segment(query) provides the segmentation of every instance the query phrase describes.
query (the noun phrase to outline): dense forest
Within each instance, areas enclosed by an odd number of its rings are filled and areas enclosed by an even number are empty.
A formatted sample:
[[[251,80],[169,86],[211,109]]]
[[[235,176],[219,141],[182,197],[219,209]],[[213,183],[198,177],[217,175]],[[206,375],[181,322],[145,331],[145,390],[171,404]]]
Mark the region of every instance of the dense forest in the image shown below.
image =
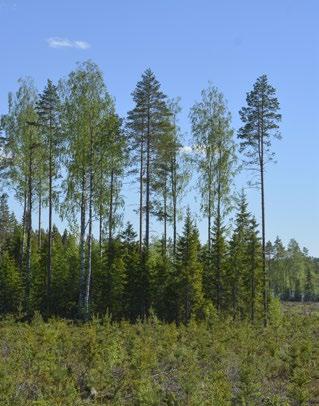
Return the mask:
[[[300,301],[316,301],[319,296],[319,260],[310,256],[294,239],[286,247],[278,237],[273,243],[266,240],[265,183],[265,169],[274,157],[271,140],[280,138],[280,108],[275,89],[265,75],[260,76],[247,94],[246,103],[239,112],[242,125],[235,133],[225,98],[219,90],[211,85],[202,91],[200,101],[194,104],[189,114],[192,131],[191,146],[186,148],[178,120],[181,108],[179,98],[170,99],[162,92],[160,83],[150,69],[145,70],[132,95],[134,105],[125,118],[117,114],[113,97],[108,93],[101,71],[95,63],[87,61],[80,64],[65,78],[54,84],[49,80],[40,94],[30,78],[20,79],[17,92],[8,96],[8,112],[1,117],[0,173],[1,177],[0,222],[0,311],[2,315],[12,313],[28,321],[37,310],[45,319],[52,316],[88,320],[93,316],[109,314],[112,319],[135,321],[153,315],[162,321],[188,324],[192,319],[211,320],[219,313],[236,320],[245,320],[267,325],[273,299]],[[123,181],[138,185],[138,206],[135,212],[138,229],[122,221],[125,203],[122,192]],[[239,171],[245,171],[248,181],[255,186],[260,197],[260,226],[250,210],[244,190],[236,190],[235,179]],[[201,240],[193,212],[180,203],[192,186],[200,199],[200,213],[207,225],[207,235]],[[22,206],[22,218],[18,220],[8,202],[8,196]],[[54,226],[58,216],[68,227],[63,231]],[[153,221],[157,223],[156,234],[152,228]],[[188,205],[195,196],[190,195]]]

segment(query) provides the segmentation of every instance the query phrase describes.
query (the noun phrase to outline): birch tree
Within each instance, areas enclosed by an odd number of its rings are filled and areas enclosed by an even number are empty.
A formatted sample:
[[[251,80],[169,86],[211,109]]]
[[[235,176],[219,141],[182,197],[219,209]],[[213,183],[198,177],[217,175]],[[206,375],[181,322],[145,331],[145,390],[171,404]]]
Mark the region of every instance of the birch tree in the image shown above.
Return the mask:
[[[113,103],[106,89],[101,71],[94,63],[87,61],[78,66],[61,85],[63,96],[63,106],[62,125],[67,137],[68,151],[66,163],[67,171],[67,177],[66,181],[67,189],[65,204],[68,213],[76,216],[77,209],[80,208],[80,280],[79,307],[82,317],[88,318],[89,312],[90,289],[92,269],[92,251],[94,208],[94,194],[96,178],[97,162],[96,148],[98,139],[103,121],[113,110]],[[85,251],[86,229],[87,231],[87,249]],[[84,259],[87,250],[87,259]]]
[[[193,147],[195,154],[195,164],[199,174],[199,186],[201,194],[201,208],[203,213],[207,218],[208,250],[208,286],[211,285],[209,296],[214,296],[217,308],[220,309],[222,302],[222,287],[223,271],[222,267],[223,255],[222,248],[225,244],[223,234],[224,230],[223,222],[231,207],[232,194],[231,190],[236,169],[236,161],[235,146],[231,124],[231,118],[223,95],[217,88],[210,86],[202,92],[202,99],[192,107],[190,115],[192,124],[193,140]],[[212,227],[212,219],[215,215],[214,227]]]
[[[32,280],[31,257],[31,243],[33,206],[35,198],[35,192],[37,181],[41,176],[41,143],[38,129],[29,123],[37,120],[36,106],[37,98],[37,92],[31,79],[27,78],[18,80],[20,86],[14,97],[9,97],[9,111],[5,121],[5,125],[8,141],[6,154],[10,156],[12,162],[9,168],[9,178],[17,198],[23,205],[23,233],[21,246],[20,265],[21,272],[24,276],[24,310],[28,316],[31,310],[31,284]]]

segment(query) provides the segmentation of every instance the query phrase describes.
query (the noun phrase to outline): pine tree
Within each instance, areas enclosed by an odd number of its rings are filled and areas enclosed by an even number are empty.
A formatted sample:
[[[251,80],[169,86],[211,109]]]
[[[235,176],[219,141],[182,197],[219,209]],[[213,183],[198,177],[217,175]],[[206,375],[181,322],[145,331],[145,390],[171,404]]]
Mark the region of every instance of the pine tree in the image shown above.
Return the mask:
[[[37,111],[39,119],[37,124],[39,127],[42,138],[42,142],[45,147],[44,149],[43,158],[45,165],[45,178],[40,184],[39,215],[39,239],[41,230],[41,218],[42,188],[43,181],[47,184],[47,193],[48,217],[48,237],[47,270],[47,287],[46,291],[47,299],[47,311],[49,312],[51,300],[52,259],[52,219],[53,207],[57,202],[58,195],[55,186],[55,181],[59,178],[60,174],[61,157],[63,152],[63,140],[60,125],[60,102],[57,88],[49,79],[45,88],[39,96],[39,100],[37,104]]]
[[[132,95],[135,106],[128,114],[128,121],[127,125],[130,133],[131,143],[131,148],[134,152],[132,161],[139,162],[139,193],[140,197],[139,210],[140,219],[139,222],[139,238],[141,248],[143,241],[143,221],[144,201],[145,203],[145,239],[144,237],[146,251],[148,250],[150,241],[150,217],[153,206],[151,199],[153,177],[155,173],[156,161],[160,139],[166,134],[170,128],[170,111],[167,105],[166,97],[160,89],[160,84],[151,70],[147,69],[143,74]]]
[[[240,111],[240,117],[244,125],[239,129],[238,136],[240,140],[240,151],[243,152],[246,159],[245,163],[249,166],[258,168],[259,174],[259,181],[261,196],[262,249],[263,265],[264,303],[264,324],[267,325],[268,310],[267,306],[268,296],[268,279],[266,265],[266,255],[265,248],[266,244],[265,231],[265,184],[264,180],[266,164],[273,159],[274,154],[271,151],[272,137],[280,138],[278,131],[278,123],[281,119],[281,115],[278,112],[280,106],[275,94],[275,88],[268,83],[268,79],[266,75],[262,75],[257,80],[251,92],[247,93],[247,107],[243,107]]]

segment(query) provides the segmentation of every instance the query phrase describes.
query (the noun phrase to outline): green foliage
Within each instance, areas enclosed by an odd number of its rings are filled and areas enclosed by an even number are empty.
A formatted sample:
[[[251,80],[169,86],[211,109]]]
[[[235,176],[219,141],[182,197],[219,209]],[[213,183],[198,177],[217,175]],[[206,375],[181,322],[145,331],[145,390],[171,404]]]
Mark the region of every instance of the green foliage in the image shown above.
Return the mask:
[[[202,266],[199,260],[200,246],[198,231],[196,227],[193,224],[189,211],[187,211],[183,232],[183,233],[179,238],[177,243],[176,264],[176,291],[178,306],[178,320],[185,323],[189,322],[192,316],[199,316],[202,311],[203,302],[202,281]]]
[[[16,313],[21,305],[22,303],[22,281],[21,276],[14,261],[10,256],[8,252],[1,252],[0,263],[0,313]]]
[[[267,329],[244,322],[235,322],[226,319],[216,320],[213,325],[192,320],[187,326],[159,322],[153,315],[146,321],[133,324],[124,321],[115,323],[105,316],[102,320],[94,319],[90,323],[78,324],[56,319],[45,322],[38,312],[30,323],[17,323],[11,317],[0,321],[0,346],[2,354],[0,361],[0,404],[29,405],[41,404],[46,405],[160,405],[249,405],[253,406],[264,405],[279,406],[315,404],[319,398],[317,387],[319,356],[317,339],[318,321],[318,309],[304,316],[302,306],[295,305],[283,313],[281,328],[269,325]]]
[[[279,299],[277,298],[273,298],[270,300],[269,307],[269,318],[270,324],[276,327],[279,327],[281,324],[283,315],[282,314],[281,304]]]

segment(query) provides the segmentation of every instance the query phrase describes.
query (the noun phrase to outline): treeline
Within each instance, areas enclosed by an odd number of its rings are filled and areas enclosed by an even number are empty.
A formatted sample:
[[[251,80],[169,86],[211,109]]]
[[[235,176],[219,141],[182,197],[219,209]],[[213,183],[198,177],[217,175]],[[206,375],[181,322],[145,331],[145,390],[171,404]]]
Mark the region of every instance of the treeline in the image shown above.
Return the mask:
[[[319,260],[310,256],[306,248],[301,249],[296,240],[291,239],[286,248],[278,236],[272,245],[271,241],[267,243],[266,250],[267,259],[270,277],[270,288],[274,295],[283,300],[298,301],[319,301],[318,281],[319,273]]]
[[[266,325],[270,297],[268,265],[275,269],[278,264],[275,254],[268,254],[265,238],[264,172],[266,163],[272,159],[271,138],[278,137],[279,105],[275,92],[265,75],[258,78],[251,92],[247,93],[247,105],[239,111],[243,124],[238,132],[239,146],[245,165],[257,170],[261,196],[262,221],[260,238],[256,221],[249,212],[244,192],[235,198],[234,178],[239,168],[236,143],[230,115],[223,94],[213,86],[201,92],[201,100],[192,107],[190,115],[193,136],[191,152],[186,154],[178,124],[179,100],[167,98],[154,74],[149,69],[145,71],[132,94],[134,106],[124,119],[116,113],[114,100],[108,92],[101,71],[93,62],[88,61],[81,64],[56,86],[49,79],[44,90],[39,95],[31,79],[20,79],[17,93],[9,95],[8,112],[0,119],[2,128],[0,166],[2,187],[11,189],[23,209],[22,222],[18,223],[8,209],[5,194],[1,204],[1,309],[3,313],[21,311],[28,316],[38,309],[45,315],[57,315],[87,319],[94,313],[110,312],[115,319],[126,318],[132,320],[149,315],[152,308],[162,320],[187,322],[193,317],[203,318],[216,311],[230,312],[234,318],[263,319]],[[177,236],[177,224],[181,216],[181,199],[192,173],[196,172],[202,212],[207,221],[207,244],[201,246],[197,228],[189,211],[184,216],[184,232]],[[138,235],[131,225],[122,226],[124,202],[121,192],[124,177],[138,184],[139,205],[136,211],[139,221]],[[278,277],[278,283],[270,288],[278,295],[294,295],[297,288],[294,277]],[[61,235],[53,224],[57,214],[70,223],[69,231]],[[151,240],[151,222],[154,218],[162,225],[162,235],[155,241]],[[306,291],[305,281],[312,278],[314,271],[312,266],[305,278],[298,276],[300,292]],[[228,219],[236,206],[236,222],[229,234]],[[48,231],[42,230],[43,208],[47,214]]]

